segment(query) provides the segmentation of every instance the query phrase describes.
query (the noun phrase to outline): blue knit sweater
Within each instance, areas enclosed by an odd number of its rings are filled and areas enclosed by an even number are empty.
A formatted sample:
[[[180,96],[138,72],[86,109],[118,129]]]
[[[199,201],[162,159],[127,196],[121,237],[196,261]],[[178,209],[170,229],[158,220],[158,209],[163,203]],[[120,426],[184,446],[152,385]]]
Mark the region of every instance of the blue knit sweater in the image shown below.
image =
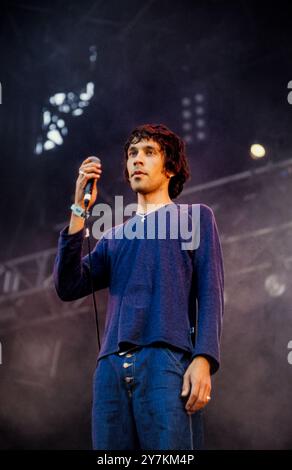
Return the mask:
[[[206,205],[200,203],[200,244],[195,250],[182,250],[181,237],[171,238],[171,223],[168,217],[166,227],[166,239],[152,238],[146,236],[147,225],[157,223],[159,215],[170,208],[180,209],[180,204],[171,203],[147,214],[144,223],[138,214],[125,222],[106,231],[91,251],[93,270],[93,283],[95,291],[109,287],[109,294],[103,339],[97,359],[118,351],[125,345],[146,345],[158,342],[162,342],[190,352],[192,358],[199,356],[207,357],[211,364],[211,375],[218,370],[220,362],[220,342],[224,304],[223,296],[224,278],[222,250],[213,211]],[[63,301],[72,301],[89,295],[91,291],[89,260],[88,254],[82,258],[82,246],[85,236],[84,228],[75,234],[68,234],[68,224],[60,233],[57,253],[54,266],[54,280],[57,293]],[[125,228],[130,224],[144,233],[144,237],[130,239],[124,236]],[[191,215],[192,205],[184,205]]]

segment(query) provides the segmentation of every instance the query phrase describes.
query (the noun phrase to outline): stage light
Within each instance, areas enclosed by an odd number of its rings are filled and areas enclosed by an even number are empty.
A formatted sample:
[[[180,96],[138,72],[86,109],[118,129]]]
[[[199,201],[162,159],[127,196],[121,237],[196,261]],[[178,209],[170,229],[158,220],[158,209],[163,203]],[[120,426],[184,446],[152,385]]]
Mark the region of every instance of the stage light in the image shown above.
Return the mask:
[[[189,144],[193,142],[193,137],[191,135],[187,134],[184,136],[184,138],[185,142]]]
[[[185,119],[190,119],[192,116],[192,114],[190,110],[183,110],[182,113],[182,117]]]
[[[50,130],[47,134],[48,139],[49,139],[53,142],[58,145],[61,145],[63,143],[63,139],[59,131],[55,129],[56,130]]]
[[[189,131],[192,130],[192,126],[191,122],[184,122],[182,125],[182,129],[185,131]]]
[[[201,141],[205,140],[206,136],[206,134],[204,132],[200,131],[196,133],[196,135],[198,140]]]
[[[63,142],[63,136],[68,135],[68,128],[66,125],[65,119],[60,119],[60,113],[70,115],[74,117],[78,117],[84,113],[84,109],[89,105],[89,102],[94,95],[94,82],[87,82],[85,89],[83,88],[80,93],[75,93],[71,91],[67,93],[60,92],[55,94],[49,98],[49,106],[43,109],[43,121],[42,130],[43,136],[39,136],[35,148],[34,153],[40,155],[45,150],[52,150],[56,145],[60,146]],[[51,110],[47,108],[51,105]]]
[[[56,93],[54,96],[50,97],[50,99],[49,100],[52,105],[58,105],[56,106],[62,105],[66,97],[65,93]]]
[[[44,149],[46,150],[50,150],[54,148],[55,146],[54,142],[53,142],[49,140],[47,140],[44,144]]]
[[[182,136],[185,142],[189,144],[194,143],[196,137],[196,141],[202,143],[207,137],[206,123],[206,119],[202,117],[206,114],[206,107],[205,103],[206,99],[205,93],[203,91],[199,91],[195,93],[189,92],[189,95],[185,94],[181,99],[181,115],[182,119],[181,126],[183,132]],[[202,85],[198,84],[198,89],[202,88]]]
[[[201,93],[196,93],[194,97],[194,100],[198,103],[202,103],[204,100],[204,95]]]
[[[89,101],[92,97],[94,93],[94,84],[92,82],[88,82],[86,88],[86,92],[84,92],[80,94],[80,99],[83,101]]]
[[[37,142],[35,148],[35,154],[39,155],[41,154],[43,150],[43,146],[41,142]]]
[[[69,92],[67,95],[67,100],[69,100],[69,101],[73,102],[76,96],[73,92]]]
[[[89,51],[90,53],[89,57],[89,61],[93,63],[96,62],[97,58],[97,50],[95,45],[93,45],[89,47]]]
[[[57,124],[57,125],[59,128],[63,128],[65,125],[65,121],[62,119],[58,119]]]
[[[190,106],[191,104],[191,99],[188,97],[183,97],[181,101],[183,107],[184,106]]]
[[[51,113],[49,111],[45,110],[43,113],[43,124],[44,126],[48,126],[50,124],[51,120]]]
[[[79,108],[76,108],[72,113],[72,115],[77,116],[81,115],[82,113],[83,115],[83,110]]]
[[[197,127],[200,128],[204,127],[205,125],[205,120],[201,118],[198,119],[197,118],[195,122]]]
[[[64,126],[61,130],[61,134],[64,136],[66,136],[68,133],[68,129],[65,127]]]
[[[277,297],[282,296],[286,289],[286,285],[284,277],[274,274],[269,276],[268,276],[265,281],[265,288],[268,293],[271,297]]]
[[[204,108],[201,106],[196,106],[195,109],[195,113],[198,115],[203,115],[204,113]]]
[[[250,148],[250,154],[253,159],[256,159],[263,158],[266,154],[265,148],[260,144],[252,144]]]
[[[67,104],[63,104],[65,105],[59,106],[59,108],[58,108],[60,112],[69,113],[70,111],[70,106]]]

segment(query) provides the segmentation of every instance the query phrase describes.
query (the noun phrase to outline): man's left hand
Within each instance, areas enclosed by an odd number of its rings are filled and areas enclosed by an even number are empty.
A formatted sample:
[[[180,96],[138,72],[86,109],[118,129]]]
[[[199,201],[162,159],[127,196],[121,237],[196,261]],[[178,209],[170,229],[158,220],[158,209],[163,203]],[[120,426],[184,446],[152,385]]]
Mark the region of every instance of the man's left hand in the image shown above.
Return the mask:
[[[210,363],[205,357],[201,356],[196,356],[193,360],[187,369],[184,375],[182,391],[181,396],[186,397],[190,393],[188,400],[185,406],[186,411],[190,415],[207,405],[210,399],[211,389]]]

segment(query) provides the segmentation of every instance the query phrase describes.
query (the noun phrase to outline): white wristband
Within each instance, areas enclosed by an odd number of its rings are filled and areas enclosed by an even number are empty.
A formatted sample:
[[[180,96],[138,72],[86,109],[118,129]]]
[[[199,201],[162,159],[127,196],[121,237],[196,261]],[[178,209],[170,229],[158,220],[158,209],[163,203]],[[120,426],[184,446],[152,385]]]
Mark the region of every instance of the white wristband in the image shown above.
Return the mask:
[[[84,218],[86,218],[86,213],[84,209],[80,206],[76,204],[72,204],[70,208],[75,215]]]

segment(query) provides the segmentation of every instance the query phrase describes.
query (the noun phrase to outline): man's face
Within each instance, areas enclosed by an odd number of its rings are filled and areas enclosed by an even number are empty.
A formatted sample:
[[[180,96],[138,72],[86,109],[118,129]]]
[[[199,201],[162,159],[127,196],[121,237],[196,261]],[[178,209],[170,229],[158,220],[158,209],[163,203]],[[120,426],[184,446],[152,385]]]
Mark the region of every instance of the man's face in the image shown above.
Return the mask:
[[[155,191],[159,188],[164,186],[168,189],[169,178],[166,176],[164,168],[164,155],[158,143],[151,139],[143,139],[136,143],[130,145],[128,150],[127,171],[128,169],[130,183],[133,191],[145,194]],[[141,171],[143,174],[134,174],[135,171]]]

